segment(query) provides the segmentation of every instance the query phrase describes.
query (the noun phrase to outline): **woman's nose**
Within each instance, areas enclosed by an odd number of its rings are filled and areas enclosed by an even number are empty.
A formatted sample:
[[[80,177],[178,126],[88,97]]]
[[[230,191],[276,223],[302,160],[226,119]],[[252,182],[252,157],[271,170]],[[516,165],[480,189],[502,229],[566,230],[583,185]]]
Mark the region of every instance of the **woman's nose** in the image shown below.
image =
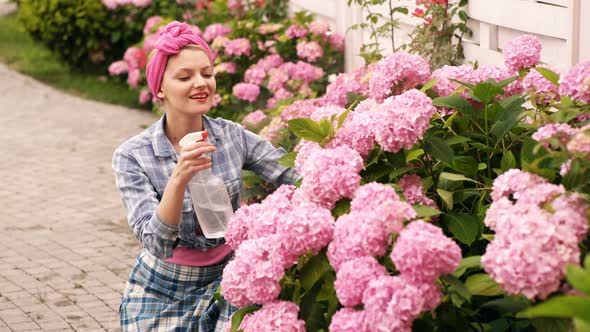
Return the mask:
[[[192,86],[199,87],[206,85],[205,79],[200,75],[196,75],[196,78]]]

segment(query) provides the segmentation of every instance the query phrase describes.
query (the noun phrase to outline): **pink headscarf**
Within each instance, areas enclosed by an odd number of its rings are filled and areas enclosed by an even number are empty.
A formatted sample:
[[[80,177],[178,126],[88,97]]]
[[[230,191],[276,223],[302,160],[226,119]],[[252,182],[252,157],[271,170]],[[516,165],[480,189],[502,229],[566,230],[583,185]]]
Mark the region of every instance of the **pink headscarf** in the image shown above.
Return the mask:
[[[146,69],[146,75],[148,86],[154,98],[161,100],[157,95],[160,90],[162,80],[169,56],[176,54],[185,46],[189,44],[194,44],[202,47],[213,64],[212,53],[207,43],[201,36],[196,33],[198,30],[183,22],[173,21],[167,25],[163,31],[159,35],[154,45],[156,51],[148,62]]]

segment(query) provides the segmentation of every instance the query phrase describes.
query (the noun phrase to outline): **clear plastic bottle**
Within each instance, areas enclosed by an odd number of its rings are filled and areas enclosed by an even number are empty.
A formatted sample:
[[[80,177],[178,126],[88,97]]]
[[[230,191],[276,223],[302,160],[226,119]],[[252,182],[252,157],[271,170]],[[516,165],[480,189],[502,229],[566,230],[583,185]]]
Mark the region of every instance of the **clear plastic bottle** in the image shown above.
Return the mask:
[[[233,210],[227,189],[223,181],[212,173],[211,167],[200,171],[193,176],[188,185],[196,215],[200,226],[205,237],[210,238],[219,238],[224,237],[227,227],[228,222],[233,214]],[[182,147],[194,142],[205,140],[207,136],[207,131],[188,133],[178,144]]]

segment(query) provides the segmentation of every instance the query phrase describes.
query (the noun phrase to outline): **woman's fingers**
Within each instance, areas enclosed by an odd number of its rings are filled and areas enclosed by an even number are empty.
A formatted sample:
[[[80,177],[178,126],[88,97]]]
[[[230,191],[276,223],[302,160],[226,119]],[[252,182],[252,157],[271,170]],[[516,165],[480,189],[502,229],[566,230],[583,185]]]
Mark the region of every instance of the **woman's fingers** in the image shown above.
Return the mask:
[[[201,158],[202,155],[205,154],[214,152],[216,150],[215,146],[214,146],[207,142],[197,142],[182,148],[180,152],[181,157],[186,160],[191,160]]]

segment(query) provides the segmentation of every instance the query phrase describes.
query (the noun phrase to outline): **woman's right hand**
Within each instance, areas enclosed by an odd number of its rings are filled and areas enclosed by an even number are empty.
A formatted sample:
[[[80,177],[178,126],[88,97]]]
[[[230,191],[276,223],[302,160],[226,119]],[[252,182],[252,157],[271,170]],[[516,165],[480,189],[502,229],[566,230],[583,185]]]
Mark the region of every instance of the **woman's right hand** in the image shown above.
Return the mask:
[[[212,167],[211,158],[203,155],[212,152],[216,150],[215,146],[205,141],[201,141],[192,143],[182,148],[181,149],[176,166],[170,179],[175,181],[182,186],[185,187],[193,176],[201,170]]]

